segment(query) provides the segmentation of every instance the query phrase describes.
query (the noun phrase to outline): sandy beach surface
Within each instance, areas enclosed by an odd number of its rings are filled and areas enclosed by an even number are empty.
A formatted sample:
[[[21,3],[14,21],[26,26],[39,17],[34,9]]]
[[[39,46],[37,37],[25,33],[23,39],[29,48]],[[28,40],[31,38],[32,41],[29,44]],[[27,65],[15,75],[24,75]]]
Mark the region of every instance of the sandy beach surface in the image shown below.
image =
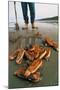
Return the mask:
[[[36,32],[39,32],[44,36],[42,37],[47,36],[51,38],[57,42],[58,44],[58,36],[59,32],[58,27],[58,23],[46,23],[42,22],[42,23],[37,22],[36,24],[38,27],[38,29],[36,30],[32,30],[30,25],[29,24],[29,29],[27,30],[22,30],[22,25],[19,24],[19,28],[20,27],[19,31],[16,31],[14,27],[10,27],[8,28],[9,30],[9,52],[13,51],[19,48],[24,47],[29,44],[33,44],[38,43],[36,44],[41,44],[41,40],[36,38],[27,38],[30,37],[34,36]],[[18,66],[15,62],[15,60],[13,61],[9,61],[9,88],[19,88],[34,87],[49,86],[53,86],[58,85],[58,52],[56,52],[56,51],[52,49],[51,57],[50,58],[48,62],[45,62],[44,67],[42,70],[42,74],[43,74],[42,80],[37,83],[32,83],[23,79],[15,77],[13,74],[20,66],[19,64]],[[26,39],[24,38],[27,37]]]

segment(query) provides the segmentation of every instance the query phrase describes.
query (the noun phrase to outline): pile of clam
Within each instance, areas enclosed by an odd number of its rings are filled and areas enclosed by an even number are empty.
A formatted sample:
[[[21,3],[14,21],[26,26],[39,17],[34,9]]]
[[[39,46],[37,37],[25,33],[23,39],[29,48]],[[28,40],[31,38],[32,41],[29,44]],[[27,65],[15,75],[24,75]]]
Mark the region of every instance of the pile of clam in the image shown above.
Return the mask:
[[[16,64],[22,64],[24,60],[24,64],[25,62],[26,66],[20,66],[20,67],[15,73],[14,71],[14,75],[17,75],[15,76],[20,77],[33,82],[37,82],[41,80],[42,80],[40,71],[39,71],[42,66],[43,68],[44,61],[43,63],[44,60],[48,61],[51,55],[51,49],[53,48],[57,51],[58,51],[58,47],[57,43],[53,40],[47,37],[46,36],[43,42],[44,46],[41,46],[37,44],[33,45],[29,46],[31,47],[25,48],[20,48],[17,50],[13,52],[9,55],[9,60],[12,60],[10,61],[15,60],[16,60]]]

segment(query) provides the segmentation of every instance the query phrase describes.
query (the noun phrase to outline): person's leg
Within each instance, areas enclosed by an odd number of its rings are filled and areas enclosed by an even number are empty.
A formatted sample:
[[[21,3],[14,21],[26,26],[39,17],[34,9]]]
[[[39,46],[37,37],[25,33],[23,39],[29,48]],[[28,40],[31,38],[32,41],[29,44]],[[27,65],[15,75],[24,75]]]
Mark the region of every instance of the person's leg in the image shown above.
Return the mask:
[[[36,27],[35,26],[34,22],[35,20],[35,4],[33,3],[27,3],[29,4],[30,16],[32,27],[33,28],[38,28]]]
[[[31,23],[33,23],[35,18],[35,7],[34,3],[27,3],[29,4],[30,14]]]
[[[27,13],[28,15],[27,3],[25,2],[21,2],[22,9],[23,15],[23,17],[25,21],[25,23],[28,23],[28,17]]]
[[[21,2],[22,9],[24,21],[25,21],[25,25],[24,29],[27,29],[28,27],[28,12],[27,3],[25,2]]]

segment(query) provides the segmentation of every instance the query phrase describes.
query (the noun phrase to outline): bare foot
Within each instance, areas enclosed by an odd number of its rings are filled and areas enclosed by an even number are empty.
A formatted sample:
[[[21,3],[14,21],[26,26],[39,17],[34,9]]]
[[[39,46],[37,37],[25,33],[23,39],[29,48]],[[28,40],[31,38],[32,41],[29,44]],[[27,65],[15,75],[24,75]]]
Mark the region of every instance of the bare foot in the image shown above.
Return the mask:
[[[34,25],[36,24],[32,23],[32,29],[38,29],[38,27]]]
[[[19,26],[17,22],[15,25],[15,29],[18,30],[19,30]]]
[[[27,30],[28,28],[28,24],[25,24],[25,26],[21,28],[24,30]]]

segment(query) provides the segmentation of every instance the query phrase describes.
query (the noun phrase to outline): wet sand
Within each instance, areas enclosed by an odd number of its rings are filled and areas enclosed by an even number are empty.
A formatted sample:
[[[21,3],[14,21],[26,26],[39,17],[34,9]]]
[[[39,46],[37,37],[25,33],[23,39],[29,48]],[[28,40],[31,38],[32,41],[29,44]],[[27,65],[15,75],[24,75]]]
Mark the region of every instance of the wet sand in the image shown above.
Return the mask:
[[[14,76],[13,74],[20,66],[21,65],[16,65],[15,60],[11,62],[10,60],[9,63],[9,88],[21,88],[32,87],[36,87],[47,86],[58,85],[58,53],[54,50],[52,48],[52,53],[50,58],[48,62],[45,62],[45,64],[43,70],[42,69],[43,76],[42,80],[37,83],[32,83],[28,81],[24,80],[20,78],[20,79]],[[17,48],[24,47],[29,44],[33,44],[38,43],[36,44],[41,44],[41,40],[36,38],[27,38],[30,37],[34,36],[35,33],[39,31],[43,36],[47,36],[46,35],[53,39],[54,40],[58,43],[58,24],[56,23],[39,23],[39,22],[35,24],[38,26],[38,30],[32,30],[30,26],[29,30],[24,30],[20,29],[23,27],[21,26],[19,31],[14,30],[14,26],[13,28],[9,28],[9,52],[16,50]],[[27,37],[26,39],[24,38]]]

